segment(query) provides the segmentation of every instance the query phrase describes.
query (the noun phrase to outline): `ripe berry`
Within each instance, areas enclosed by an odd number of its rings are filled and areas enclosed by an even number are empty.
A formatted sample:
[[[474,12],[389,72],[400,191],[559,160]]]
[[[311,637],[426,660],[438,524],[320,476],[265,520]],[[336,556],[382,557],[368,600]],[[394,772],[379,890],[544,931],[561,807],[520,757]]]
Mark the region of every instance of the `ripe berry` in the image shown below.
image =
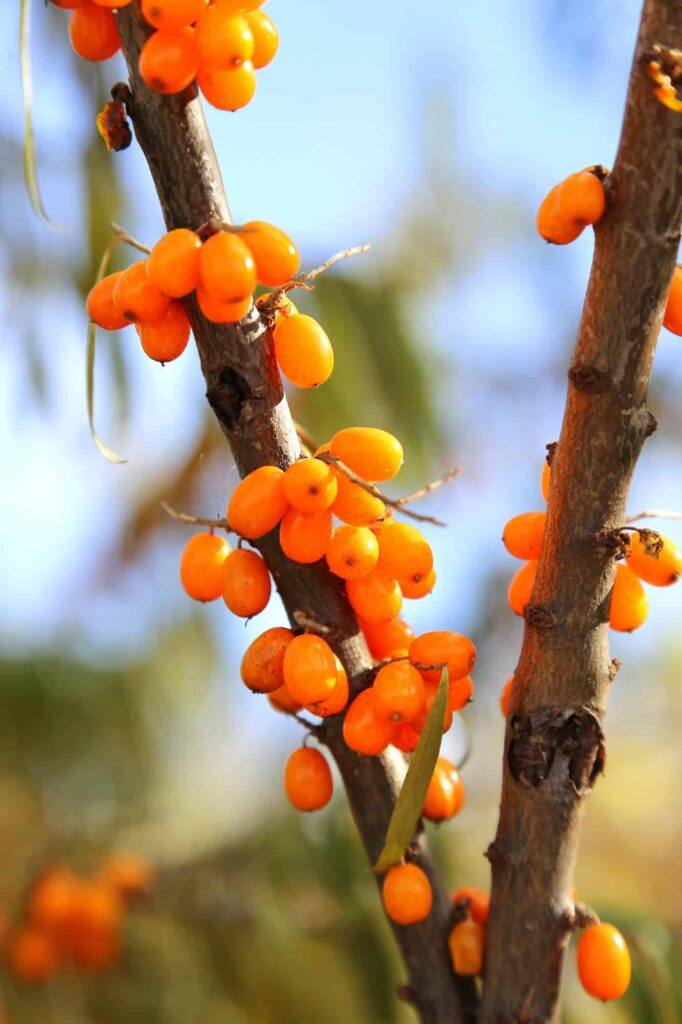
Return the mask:
[[[405,657],[408,655],[410,643],[414,637],[414,632],[408,624],[399,618],[395,618],[386,623],[374,624],[362,621],[361,626],[371,654],[376,661]]]
[[[180,566],[180,577],[182,585],[189,596],[196,600],[204,602],[215,600],[222,593],[222,573],[223,565],[231,549],[226,540],[214,534],[208,533],[199,533],[190,538],[183,551]]]
[[[199,65],[194,31],[190,28],[164,29],[154,32],[145,42],[139,55],[139,71],[143,80],[150,89],[162,94],[176,94],[187,88],[194,80],[197,74]]]
[[[625,552],[628,566],[639,578],[653,586],[668,586],[674,584],[682,573],[682,553],[670,539],[660,535],[661,546],[656,555],[647,553],[647,547],[646,540],[641,538],[639,533],[634,532],[629,535],[629,543]]]
[[[350,480],[343,472],[332,467],[337,480],[338,486],[337,496],[331,508],[332,513],[347,525],[368,526],[381,518],[385,513],[385,507],[381,499],[371,494],[358,484]]]
[[[559,245],[568,244],[576,239],[582,233],[583,227],[568,220],[561,211],[560,200],[561,185],[559,184],[553,187],[540,204],[536,218],[536,228],[541,237],[548,242]]]
[[[347,706],[349,695],[349,687],[347,675],[344,667],[339,658],[335,656],[335,660],[337,672],[336,682],[330,694],[324,700],[306,705],[307,710],[314,714],[325,718],[339,713]]]
[[[504,528],[502,540],[509,553],[513,556],[525,561],[534,560],[539,557],[545,525],[546,512],[529,512],[514,517],[508,521]]]
[[[58,866],[49,870],[37,879],[29,895],[27,911],[30,921],[54,937],[63,940],[72,922],[73,911],[79,880],[69,868]]]
[[[98,883],[111,890],[124,902],[129,903],[147,894],[151,888],[154,878],[154,871],[150,863],[143,858],[135,854],[125,853],[118,853],[110,856],[105,860],[97,873],[96,879]]]
[[[453,713],[460,710],[472,699],[474,687],[471,677],[468,675],[459,679],[449,680],[448,695],[448,710]]]
[[[215,323],[236,323],[245,317],[250,311],[252,304],[252,299],[251,295],[237,302],[220,302],[199,283],[196,293],[199,307],[205,317]]]
[[[149,280],[147,274],[147,260],[139,260],[122,273],[113,290],[113,300],[114,306],[118,313],[129,321],[152,321],[158,319],[168,308],[170,301],[169,297],[161,293]]]
[[[373,684],[374,708],[378,715],[393,723],[399,723],[413,720],[423,707],[426,694],[424,682],[419,672],[406,660],[389,663],[378,671]]]
[[[339,527],[334,531],[326,552],[327,563],[334,574],[344,579],[359,579],[369,575],[376,566],[379,554],[379,546],[375,535],[366,527],[356,527],[344,525]]]
[[[274,466],[262,466],[253,471],[242,480],[235,490],[228,504],[227,517],[232,529],[239,534],[249,539],[258,539],[271,531],[280,521],[289,507],[283,491],[283,471]]]
[[[499,702],[500,709],[502,714],[505,719],[509,717],[509,713],[511,708],[512,693],[512,689],[514,681],[514,674],[507,679],[507,680],[500,695]]]
[[[432,890],[429,880],[421,868],[411,862],[390,868],[384,879],[382,891],[383,904],[387,915],[395,922],[402,925],[408,925],[421,921],[429,915],[432,905]]]
[[[623,632],[631,632],[641,626],[647,618],[648,612],[648,598],[640,580],[627,565],[619,564],[616,568],[616,574],[611,596],[609,616],[609,624],[612,629]]]
[[[373,624],[380,624],[388,622],[399,614],[403,602],[400,587],[396,580],[389,580],[376,570],[361,579],[347,579],[346,584],[346,592],[350,603],[359,618],[366,622]]]
[[[419,739],[419,733],[412,722],[405,722],[395,726],[391,742],[393,746],[405,753],[410,753],[415,750]]]
[[[421,710],[415,718],[412,723],[416,730],[420,732],[423,728],[429,713],[433,705],[437,691],[437,686],[433,684],[426,684],[425,700]],[[452,712],[446,704],[443,720],[442,732],[445,733],[450,729],[453,723],[454,717]]]
[[[118,271],[104,277],[91,288],[86,300],[86,309],[90,319],[102,328],[111,331],[121,329],[128,325],[130,321],[116,310],[113,300],[113,292],[124,271]]]
[[[54,977],[57,973],[61,964],[61,958],[56,944],[48,933],[34,925],[24,925],[12,938],[8,952],[8,962],[13,974],[21,981],[34,984],[42,983]]]
[[[489,896],[481,889],[471,886],[461,886],[451,894],[451,901],[454,907],[461,904],[466,904],[469,916],[477,923],[483,926],[487,923],[489,912]]]
[[[321,809],[329,802],[333,791],[333,782],[328,763],[322,754],[316,749],[302,747],[292,753],[286,764],[284,776],[286,795],[293,806],[299,810],[309,812]]]
[[[283,684],[275,690],[267,694],[268,700],[273,708],[278,711],[285,713],[295,713],[301,709],[303,705],[292,697],[284,684]]]
[[[265,0],[218,0],[220,7],[234,14],[250,11],[262,6]]]
[[[330,695],[337,682],[337,669],[334,653],[324,639],[313,634],[304,634],[294,638],[285,651],[283,667],[284,681],[292,697],[305,705],[311,704],[326,700]]]
[[[107,968],[117,956],[119,949],[119,931],[122,917],[123,905],[117,894],[96,880],[80,883],[71,934],[70,951],[76,964],[91,972]]]
[[[584,170],[571,175],[550,191],[543,201],[539,209],[536,222],[539,234],[548,241],[557,244],[566,244],[577,238],[587,224],[594,224],[600,219],[604,211],[606,195],[603,183],[597,175],[589,170]]]
[[[213,70],[235,68],[247,61],[251,60],[254,50],[254,35],[246,18],[225,8],[219,3],[205,9],[196,26],[196,44],[200,62],[203,67]]]
[[[292,507],[306,513],[329,509],[336,497],[338,487],[336,478],[328,465],[315,458],[303,458],[292,464],[284,473],[283,488],[285,496]]]
[[[273,332],[275,354],[280,370],[289,381],[298,387],[307,389],[320,386],[330,377],[334,364],[334,355],[330,341],[321,326],[311,317],[304,314],[296,314],[278,319]]]
[[[551,466],[546,460],[543,464],[541,475],[541,489],[543,497],[545,501],[549,500],[551,474]]]
[[[682,335],[682,266],[676,266],[673,275],[667,301],[663,322],[663,326],[676,335]]]
[[[256,284],[255,263],[249,249],[236,234],[226,231],[219,231],[205,241],[200,250],[199,263],[200,282],[211,297],[222,303],[238,303],[250,297]]]
[[[294,634],[286,627],[274,627],[265,631],[250,644],[243,656],[241,664],[241,678],[249,689],[257,693],[273,693],[280,690],[284,685],[284,658],[286,650],[294,638]]]
[[[409,658],[412,664],[419,669],[426,681],[434,685],[439,684],[442,668],[428,668],[428,666],[437,666],[444,663],[447,668],[450,682],[466,676],[472,669],[476,659],[476,647],[466,636],[450,631],[431,631],[419,636],[412,641],[409,652]]]
[[[165,311],[156,320],[142,321],[139,326],[139,334],[142,347],[144,351],[150,358],[163,364],[172,361],[181,355],[187,345],[190,334],[190,323],[182,303],[177,300],[172,300]]]
[[[199,256],[201,248],[201,240],[196,233],[184,228],[180,228],[168,232],[154,246],[148,259],[147,272],[149,281],[163,293],[174,298],[181,298],[196,289],[199,279]]]
[[[257,552],[244,549],[237,549],[229,554],[224,563],[222,571],[222,595],[227,608],[235,615],[248,618],[260,613],[267,606],[271,592],[270,574],[264,561]]]
[[[110,11],[92,4],[87,4],[72,11],[69,24],[69,39],[72,47],[79,56],[90,61],[101,61],[113,56],[120,48],[121,42],[114,16]]]
[[[254,47],[252,59],[255,68],[260,69],[268,65],[276,54],[279,44],[279,36],[276,27],[271,19],[266,14],[259,10],[246,12],[244,16],[248,22],[254,38]]]
[[[435,571],[432,569],[429,573],[423,576],[418,573],[415,573],[408,577],[400,580],[401,589],[405,598],[412,599],[420,599],[425,597],[432,592],[435,586],[437,578]]]
[[[469,977],[480,975],[483,969],[485,950],[485,930],[482,925],[470,918],[455,925],[448,938],[448,947],[454,971],[461,976]]]
[[[330,451],[333,456],[339,459],[351,470],[367,481],[387,481],[397,474],[403,462],[403,449],[397,438],[385,431],[377,428],[361,427],[350,427],[337,432],[331,440]]]
[[[376,713],[372,688],[362,691],[351,703],[346,713],[343,724],[343,736],[347,746],[356,753],[368,756],[376,756],[383,752],[392,741],[394,730],[392,725],[386,719],[381,717]]]
[[[512,610],[519,616],[523,616],[525,607],[530,601],[538,564],[536,559],[525,563],[516,573],[512,579],[508,589],[508,602]]]
[[[222,110],[235,111],[246,106],[254,96],[256,88],[256,77],[254,67],[250,61],[246,61],[237,67],[225,68],[200,67],[197,78],[198,84],[207,101],[215,107]]]
[[[300,266],[300,258],[298,250],[291,239],[280,229],[266,222],[254,220],[242,225],[238,232],[251,251],[255,260],[257,279],[261,284],[272,287],[279,287],[293,278]]]
[[[328,510],[306,513],[290,507],[284,515],[280,524],[279,539],[283,552],[293,561],[304,564],[311,564],[324,557],[332,535],[332,515]]]
[[[400,580],[416,577],[427,578],[433,567],[433,554],[430,546],[418,529],[406,523],[391,522],[380,531],[378,536],[379,550],[378,569],[388,576]]]
[[[599,923],[586,928],[579,939],[577,949],[577,965],[581,984],[588,994],[602,1000],[611,1000],[621,998],[628,989],[631,977],[631,961],[627,945],[621,933],[611,924]]]
[[[157,29],[172,30],[180,29],[190,25],[197,21],[206,9],[208,0],[142,0],[141,7],[143,15],[149,24]],[[111,0],[112,6],[121,6],[120,0]]]
[[[450,818],[457,814],[463,805],[465,796],[464,787],[459,773],[453,764],[441,756],[438,760],[428,787],[422,812],[424,817],[433,822],[439,822]]]

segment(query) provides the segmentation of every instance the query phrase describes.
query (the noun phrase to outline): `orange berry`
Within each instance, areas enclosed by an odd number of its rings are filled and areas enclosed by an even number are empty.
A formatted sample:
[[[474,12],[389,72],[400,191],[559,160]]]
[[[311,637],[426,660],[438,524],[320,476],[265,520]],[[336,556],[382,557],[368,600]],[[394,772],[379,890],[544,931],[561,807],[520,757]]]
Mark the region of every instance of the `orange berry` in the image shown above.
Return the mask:
[[[239,303],[250,297],[256,284],[254,260],[247,246],[236,234],[226,231],[219,231],[205,241],[200,250],[199,263],[200,282],[211,297],[222,303]]]
[[[659,535],[662,545],[657,554],[647,554],[647,545],[638,532],[632,532],[629,536],[629,543],[625,552],[628,567],[642,580],[651,585],[664,587],[674,584],[682,573],[682,553],[670,538]]]
[[[569,244],[582,234],[583,226],[572,222],[563,215],[560,205],[560,196],[561,184],[554,186],[545,197],[540,205],[536,218],[536,228],[541,237],[548,242],[559,245]]]
[[[453,892],[451,896],[451,901],[454,907],[455,905],[466,903],[468,912],[471,918],[480,925],[485,926],[489,913],[489,896],[481,889],[471,886],[462,886]]]
[[[362,630],[373,658],[378,661],[390,658],[399,658],[408,656],[410,643],[414,637],[414,632],[408,624],[399,618],[393,618],[389,622],[378,624],[373,624],[363,621],[361,623]]]
[[[90,2],[90,0],[49,0],[53,5],[59,9],[68,10],[72,10],[76,8],[81,7]]]
[[[676,266],[672,277],[670,289],[668,294],[663,323],[664,327],[676,335],[682,335],[682,266]]]
[[[97,881],[101,884],[112,889],[125,903],[140,898],[148,893],[152,885],[154,877],[154,870],[148,861],[135,854],[118,853],[110,856],[106,859],[97,874]]]
[[[406,660],[393,662],[381,668],[375,677],[373,688],[375,710],[378,715],[394,723],[410,721],[416,717],[423,706],[426,694],[424,682],[419,672]]]
[[[326,700],[331,694],[337,682],[337,669],[334,653],[324,639],[313,634],[303,634],[293,639],[285,652],[283,666],[284,681],[292,697],[305,705],[316,703]]]
[[[249,539],[258,539],[271,531],[280,521],[289,507],[283,491],[283,471],[276,466],[262,466],[249,473],[236,488],[228,504],[227,517],[232,529],[239,534]]]
[[[225,8],[220,4],[215,4],[204,10],[196,25],[196,44],[200,62],[203,67],[212,69],[226,69],[238,67],[246,61],[250,61],[254,51],[254,36],[248,21],[243,16]]]
[[[577,960],[578,972],[581,983],[586,992],[596,998],[603,1000],[611,1000],[621,998],[629,987],[631,976],[631,960],[627,945],[621,933],[612,925],[605,923],[598,923],[586,928],[580,937],[577,947]]]
[[[507,680],[500,695],[499,702],[500,709],[502,714],[505,719],[508,718],[511,709],[512,691],[514,680],[514,675],[511,675]]]
[[[509,553],[514,557],[527,561],[539,558],[545,524],[546,512],[530,512],[515,516],[507,522],[503,530],[502,540]]]
[[[485,928],[480,924],[470,918],[455,925],[448,938],[448,947],[454,971],[461,976],[470,977],[482,974],[484,962],[485,948]]]
[[[123,905],[118,895],[108,887],[97,881],[81,883],[75,908],[70,950],[75,962],[84,969],[94,971],[103,969],[111,965],[119,951],[119,933],[122,917]]]
[[[249,646],[243,656],[241,664],[241,672],[242,680],[249,689],[257,693],[273,693],[280,690],[285,685],[284,676],[284,658],[286,650],[295,637],[292,631],[284,627],[274,627],[264,631]],[[291,700],[295,699],[289,694]]]
[[[647,618],[648,612],[648,598],[640,580],[628,566],[623,564],[618,564],[611,596],[609,616],[609,624],[612,629],[623,632],[631,632],[641,626]]]
[[[250,311],[252,304],[252,299],[250,295],[243,300],[235,302],[221,302],[199,284],[196,291],[198,304],[203,315],[214,323],[236,323],[245,317]]]
[[[432,890],[429,880],[421,868],[410,862],[390,868],[384,879],[382,890],[382,898],[386,913],[396,924],[407,925],[421,921],[429,915],[432,905]]]
[[[256,89],[256,77],[254,67],[250,61],[246,61],[239,66],[227,68],[201,67],[198,72],[197,79],[201,91],[208,102],[215,107],[222,110],[235,111],[244,107],[252,100]]]
[[[405,598],[412,599],[420,599],[425,597],[432,592],[435,586],[437,578],[435,571],[432,569],[427,575],[423,576],[417,573],[400,580],[401,589]]]
[[[399,441],[391,434],[381,429],[368,427],[352,427],[343,429],[335,434],[330,443],[330,451],[333,456],[339,459],[351,470],[367,481],[387,481],[397,474],[403,463],[403,449]]]
[[[135,263],[122,273],[113,290],[113,301],[116,311],[128,321],[156,321],[167,310],[171,300],[150,282],[147,275],[147,259]]]
[[[245,17],[253,34],[254,44],[252,59],[255,68],[260,69],[268,65],[274,57],[278,49],[279,43],[279,36],[275,24],[266,14],[259,10],[245,12]]]
[[[427,684],[426,689],[425,700],[421,710],[415,718],[412,723],[417,731],[421,732],[434,702],[437,691],[437,686],[432,684]],[[443,733],[448,732],[453,723],[454,718],[453,714],[446,702],[446,707],[443,719]]]
[[[190,334],[190,323],[182,303],[177,300],[172,300],[165,311],[157,319],[149,321],[142,321],[139,326],[139,334],[142,347],[146,355],[152,359],[164,364],[178,358],[186,348]]]
[[[118,312],[114,306],[113,295],[116,286],[124,271],[119,271],[105,276],[91,288],[86,300],[86,309],[90,319],[102,328],[111,331],[121,329],[129,324],[129,320]]]
[[[538,560],[532,560],[525,563],[516,573],[512,579],[508,589],[508,602],[512,610],[519,616],[523,616],[525,608],[530,601],[537,570]]]
[[[267,694],[268,699],[271,705],[275,710],[286,713],[295,713],[301,709],[303,705],[292,697],[284,684],[283,684],[275,690]]]
[[[194,535],[186,544],[181,557],[180,570],[181,583],[187,594],[194,599],[203,602],[215,600],[222,593],[222,571],[224,563],[230,552],[230,546],[226,540],[214,534],[205,532]]]
[[[15,976],[23,982],[35,984],[44,982],[54,977],[61,966],[61,959],[57,946],[49,934],[37,926],[25,925],[13,936],[9,947],[8,958],[10,967]]]
[[[395,726],[391,742],[393,746],[405,753],[410,753],[415,750],[419,739],[419,733],[412,722],[404,722]]]
[[[433,554],[430,546],[419,530],[407,523],[391,522],[381,530],[378,537],[379,549],[378,569],[388,576],[400,580],[417,576],[423,579],[429,575],[433,567]]]
[[[285,496],[292,507],[303,512],[309,513],[329,509],[336,497],[338,487],[336,478],[328,465],[315,458],[302,458],[288,467],[284,474],[283,487]]]
[[[428,787],[422,813],[429,821],[438,822],[451,818],[460,810],[464,802],[465,795],[463,783],[459,773],[453,764],[441,756],[438,760]]]
[[[37,879],[29,895],[27,910],[31,921],[53,937],[63,940],[71,925],[80,881],[69,868],[58,866],[49,870]]]
[[[586,225],[596,223],[603,215],[606,203],[606,194],[603,182],[596,174],[589,170],[581,170],[568,176],[560,185],[558,202],[561,215],[569,221],[582,227]]]
[[[201,248],[201,240],[196,233],[184,228],[179,228],[166,233],[153,248],[148,258],[147,273],[149,281],[164,294],[176,298],[181,298],[196,289],[199,279],[199,256]]]
[[[142,0],[141,7],[143,15],[149,24],[157,29],[172,30],[180,29],[190,25],[197,21],[206,9],[208,0]],[[121,6],[120,0],[111,0],[112,6]]]
[[[471,677],[468,675],[458,679],[449,681],[448,694],[448,710],[453,713],[458,711],[468,703],[472,698],[474,687]]]
[[[351,703],[346,713],[343,724],[343,735],[346,745],[355,752],[367,756],[377,756],[393,741],[394,728],[385,718],[381,718],[375,710],[374,695],[371,688],[362,691]]]
[[[378,624],[387,623],[399,614],[403,601],[400,586],[396,580],[389,580],[376,570],[361,579],[347,579],[346,584],[346,592],[350,603],[359,618],[371,624]]]
[[[292,279],[300,267],[300,258],[298,250],[291,239],[280,229],[266,222],[256,220],[245,223],[237,232],[252,252],[256,265],[257,279],[261,284],[272,287],[279,287]]]
[[[551,466],[546,460],[543,464],[541,475],[541,491],[546,503],[549,499],[551,474]]]
[[[222,595],[227,608],[235,615],[248,618],[258,614],[267,606],[271,592],[270,574],[262,557],[254,551],[243,549],[236,549],[227,556],[222,568]]]
[[[476,659],[476,647],[466,636],[450,631],[432,631],[420,635],[412,641],[409,651],[409,658],[412,664],[420,670],[425,680],[435,686],[439,683],[442,669],[438,668],[427,668],[427,666],[437,666],[444,663],[447,668],[450,683],[467,675],[472,669]]]
[[[292,753],[286,763],[284,777],[286,795],[293,806],[299,810],[309,812],[321,809],[329,802],[333,791],[333,782],[329,766],[323,755],[316,749],[302,747]]]
[[[90,61],[101,61],[113,56],[120,48],[121,42],[114,16],[110,11],[92,4],[87,4],[72,11],[69,24],[69,39],[72,47],[79,56]]]
[[[311,317],[304,314],[296,314],[276,320],[273,335],[276,359],[282,373],[292,383],[298,387],[307,389],[317,387],[324,383],[331,375],[334,363],[334,355],[330,341],[321,326]]]
[[[117,9],[125,7],[133,1],[131,0],[91,0],[98,6],[111,9]],[[80,6],[80,4],[76,4],[75,6]]]
[[[327,564],[334,574],[344,579],[360,579],[370,574],[376,566],[379,555],[379,546],[375,535],[366,526],[357,527],[345,525],[335,529],[326,551]]]
[[[314,714],[325,718],[339,713],[347,706],[349,695],[349,685],[346,671],[339,658],[335,656],[337,676],[335,685],[328,697],[321,701],[306,705],[307,710]]]
[[[194,80],[197,75],[199,65],[194,31],[190,28],[164,29],[156,31],[145,41],[139,56],[139,72],[143,80],[151,90],[167,95],[179,93],[188,87]]]
[[[266,0],[216,0],[221,8],[233,14],[240,14],[257,8],[263,5]]]
[[[371,494],[358,484],[350,480],[343,472],[332,467],[337,480],[338,487],[337,496],[331,508],[332,513],[345,523],[349,525],[360,526],[368,526],[383,516],[385,512],[385,507],[381,499]]]
[[[309,564],[319,561],[324,556],[332,534],[332,516],[328,510],[306,513],[290,507],[281,519],[279,534],[280,545],[284,553],[293,561],[303,564]]]

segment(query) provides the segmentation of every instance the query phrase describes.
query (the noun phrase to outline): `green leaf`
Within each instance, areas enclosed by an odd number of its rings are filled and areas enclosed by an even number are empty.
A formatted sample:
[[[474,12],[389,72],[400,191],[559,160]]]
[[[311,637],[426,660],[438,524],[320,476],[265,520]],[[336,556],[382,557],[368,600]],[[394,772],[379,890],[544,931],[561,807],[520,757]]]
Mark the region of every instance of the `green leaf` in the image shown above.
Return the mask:
[[[383,873],[403,859],[406,850],[413,838],[421,815],[427,790],[436,765],[440,749],[447,703],[448,683],[448,672],[444,667],[434,700],[424,725],[395,805],[387,831],[384,846],[373,868],[376,873]]]
[[[103,443],[96,431],[94,424],[94,391],[95,377],[94,373],[95,365],[96,336],[97,326],[91,319],[88,324],[86,366],[86,387],[88,418],[91,435],[96,446],[102,455],[109,461],[116,464],[126,463],[126,459],[116,454]],[[100,262],[94,284],[97,283],[105,276],[114,247],[123,239],[116,235],[106,247]]]

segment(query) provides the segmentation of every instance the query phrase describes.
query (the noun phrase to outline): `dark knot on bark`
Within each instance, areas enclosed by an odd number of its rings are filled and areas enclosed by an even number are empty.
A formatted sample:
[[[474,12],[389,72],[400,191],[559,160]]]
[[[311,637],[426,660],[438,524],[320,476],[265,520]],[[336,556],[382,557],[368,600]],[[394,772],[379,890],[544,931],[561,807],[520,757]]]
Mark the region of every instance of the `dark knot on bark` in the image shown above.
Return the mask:
[[[507,759],[511,774],[519,784],[537,788],[544,784],[553,772],[556,782],[570,786],[579,794],[589,791],[598,775],[602,772],[605,758],[604,737],[599,721],[593,712],[585,708],[574,710],[560,710],[556,708],[541,708],[526,715],[514,715],[510,722],[512,736],[508,746]]]

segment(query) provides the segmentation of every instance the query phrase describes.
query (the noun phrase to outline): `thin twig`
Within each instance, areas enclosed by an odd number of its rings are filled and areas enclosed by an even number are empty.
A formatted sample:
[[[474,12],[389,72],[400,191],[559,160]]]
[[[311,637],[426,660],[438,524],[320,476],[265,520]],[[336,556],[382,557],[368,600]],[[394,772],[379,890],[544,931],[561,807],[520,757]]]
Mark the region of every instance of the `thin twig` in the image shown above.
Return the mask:
[[[333,465],[341,471],[351,482],[355,483],[374,497],[379,499],[387,506],[419,522],[427,522],[440,527],[444,527],[448,525],[435,517],[414,512],[410,509],[403,507],[405,503],[404,499],[392,499],[377,489],[375,485],[363,479],[339,459],[329,453],[324,453],[316,457],[328,464]]]
[[[145,254],[150,254],[151,249],[143,243],[131,236],[126,230],[116,223],[112,221],[110,225],[116,237],[121,241],[125,242]]]
[[[455,467],[440,477],[421,488],[404,497],[397,500],[394,507],[402,510],[404,506],[420,499],[436,490],[446,483],[458,476],[462,472],[461,467]]]
[[[294,421],[295,430],[301,444],[312,454],[319,446],[310,432],[298,422]]]
[[[237,533],[231,528],[228,519],[201,517],[196,516],[186,513],[177,511],[165,501],[161,501],[161,506],[166,513],[173,518],[189,525],[201,525],[224,530],[229,533]]]
[[[348,248],[337,253],[330,257],[318,266],[308,271],[304,271],[272,292],[269,296],[267,302],[263,304],[263,308],[275,308],[281,296],[294,289],[299,288],[306,290],[312,290],[314,286],[311,282],[337,263],[345,259],[368,252],[372,246],[362,245]]]
[[[633,515],[629,515],[625,520],[625,526],[634,523],[642,519],[651,518],[658,518],[672,520],[682,520],[682,513],[678,512],[661,509],[648,509]]]

